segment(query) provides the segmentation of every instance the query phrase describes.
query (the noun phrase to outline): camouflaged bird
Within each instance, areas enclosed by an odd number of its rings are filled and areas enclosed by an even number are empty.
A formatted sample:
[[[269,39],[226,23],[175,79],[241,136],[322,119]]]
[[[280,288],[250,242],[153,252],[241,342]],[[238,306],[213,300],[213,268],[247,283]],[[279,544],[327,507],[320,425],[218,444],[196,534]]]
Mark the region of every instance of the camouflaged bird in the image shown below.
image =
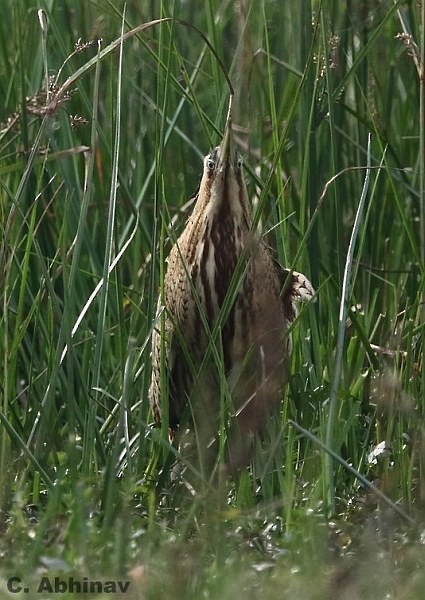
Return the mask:
[[[194,208],[182,233],[172,248],[168,257],[163,289],[163,296],[159,298],[157,316],[152,336],[152,374],[149,396],[155,420],[159,423],[165,414],[172,438],[182,422],[197,431],[198,446],[206,448],[212,445],[222,424],[231,422],[229,462],[237,467],[249,458],[249,440],[264,429],[267,419],[280,405],[291,343],[288,330],[295,318],[297,301],[311,299],[315,292],[305,275],[281,267],[273,257],[272,252],[253,228],[252,217],[242,170],[242,160],[232,143],[231,121],[229,117],[221,144],[205,156],[203,173]],[[211,351],[211,333],[219,320],[220,340],[215,342],[216,351]],[[209,349],[211,354],[199,371]],[[239,274],[234,282],[235,269]],[[226,377],[223,387],[223,371]]]

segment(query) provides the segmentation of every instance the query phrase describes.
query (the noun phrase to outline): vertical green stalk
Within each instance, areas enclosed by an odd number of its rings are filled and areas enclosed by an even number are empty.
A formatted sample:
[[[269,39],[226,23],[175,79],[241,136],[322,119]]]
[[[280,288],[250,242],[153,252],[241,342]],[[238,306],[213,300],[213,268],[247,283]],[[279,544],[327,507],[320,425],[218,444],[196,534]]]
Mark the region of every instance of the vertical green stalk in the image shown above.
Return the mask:
[[[421,1],[421,14],[420,18],[421,26],[420,53],[419,76],[419,92],[420,96],[419,101],[419,166],[420,222],[421,231],[420,236],[421,247],[420,251],[422,266],[423,270],[425,263],[425,0]],[[422,275],[422,302],[420,303],[419,320],[422,330],[422,344],[424,344],[424,322],[425,304],[424,281],[424,275]],[[425,369],[422,367],[422,399],[425,395]],[[421,463],[421,472],[423,467]]]
[[[47,56],[47,44],[48,24],[46,15],[43,9],[38,9],[38,17],[41,30],[42,34],[42,57],[44,69],[45,84],[46,92],[46,103],[50,102],[49,83],[49,72]]]
[[[420,19],[421,25],[420,53],[419,70],[419,159],[419,183],[420,187],[419,191],[420,195],[420,226],[421,224],[420,239],[421,247],[420,252],[422,264],[425,264],[425,1],[421,2],[421,15]]]
[[[281,198],[283,194],[283,181],[281,175],[282,171],[279,148],[280,146],[280,130],[278,118],[274,91],[273,72],[271,61],[271,55],[270,44],[267,25],[267,20],[264,3],[263,2],[262,7],[263,14],[262,18],[264,25],[264,35],[266,48],[267,70],[267,78],[269,106],[272,128],[271,126],[273,145],[273,151],[277,153],[276,160],[274,164],[276,176],[275,178],[277,189],[277,197]]]
[[[102,354],[105,333],[106,315],[106,309],[109,292],[109,284],[110,266],[113,258],[116,204],[117,198],[118,176],[120,145],[121,107],[121,95],[123,60],[123,43],[125,10],[124,9],[122,21],[117,84],[116,107],[115,128],[113,158],[107,225],[106,244],[102,278],[103,284],[100,296],[95,353],[93,367],[92,383],[91,387],[94,391],[94,397],[88,413],[87,434],[84,447],[83,468],[86,473],[90,472],[92,463],[95,459],[95,448],[94,439],[95,435],[97,406],[100,401],[100,394],[99,390],[101,378]]]
[[[313,14],[310,2],[304,2],[300,4],[302,8],[301,26],[303,33],[303,41],[301,45],[301,61],[304,68],[308,69],[303,96],[302,109],[303,133],[305,140],[300,145],[304,150],[303,162],[302,199],[303,205],[300,212],[300,230],[304,233],[308,226],[308,222],[316,208],[318,195],[317,188],[321,176],[318,171],[317,148],[317,99],[318,95],[317,88],[320,77],[320,60],[317,61],[316,69],[309,61],[309,57],[315,47],[318,24],[313,24]],[[315,222],[312,227],[308,242],[311,276],[312,284],[317,287],[319,278],[318,249],[318,226]],[[317,17],[322,13],[321,1],[317,9]]]
[[[150,314],[154,311],[153,306],[156,295],[155,289],[156,283],[155,275],[157,264],[154,259],[158,242],[158,227],[161,222],[162,208],[161,200],[164,196],[164,190],[162,170],[163,166],[163,156],[165,144],[166,121],[169,93],[172,54],[171,50],[174,32],[174,25],[172,21],[169,33],[169,49],[168,54],[165,46],[163,28],[160,28],[160,33],[158,57],[158,73],[160,73],[163,52],[167,54],[167,67],[165,71],[165,79],[162,90],[160,86],[161,77],[159,78],[157,88],[157,106],[161,106],[161,111],[157,111],[157,127],[155,164],[157,169],[155,179],[154,214],[154,230],[152,238],[152,252],[150,288],[149,306]],[[161,432],[164,440],[168,440],[168,402],[165,396],[168,392],[165,378],[161,375],[161,407],[164,418],[162,423]],[[158,325],[161,330],[161,374],[165,373],[165,331],[165,314],[162,314]],[[160,251],[161,301],[163,305],[163,282],[165,262],[163,248],[165,230],[161,226],[160,235]],[[162,446],[163,456],[167,451],[166,446]],[[174,2],[170,12],[174,16]]]
[[[301,122],[302,126],[301,133],[304,139],[300,146],[304,150],[303,161],[302,198],[303,205],[300,211],[300,225],[301,231],[305,231],[307,217],[309,213],[309,204],[311,200],[310,190],[311,190],[310,182],[315,175],[315,163],[311,160],[314,153],[311,149],[311,145],[314,140],[314,134],[312,130],[314,126],[313,122],[313,118],[315,103],[315,75],[313,72],[312,66],[308,61],[308,57],[312,47],[313,42],[312,29],[312,18],[311,1],[301,2],[301,16],[300,29],[302,32],[300,48],[301,53],[300,58],[301,64],[306,73],[306,77],[301,106]]]
[[[342,367],[343,356],[346,325],[350,296],[351,274],[353,263],[355,246],[365,205],[369,185],[371,160],[370,135],[369,135],[367,151],[367,165],[365,179],[350,239],[344,271],[338,325],[338,330],[336,354],[329,401],[329,406],[327,427],[326,434],[326,447],[333,450],[333,442],[337,409],[338,393]],[[327,456],[327,475],[328,479],[327,483],[328,493],[328,510],[332,515],[335,511],[334,468],[334,461],[330,453]]]
[[[85,154],[85,175],[83,195],[76,233],[72,259],[67,285],[65,300],[65,308],[64,313],[73,316],[76,310],[78,301],[78,296],[73,292],[76,288],[77,278],[83,244],[84,240],[87,235],[87,215],[89,204],[92,198],[94,166],[95,162],[96,148],[98,128],[98,108],[100,73],[100,59],[96,65],[94,85],[94,94],[92,106],[92,123],[90,147],[90,151],[87,159],[87,154]],[[72,400],[67,407],[69,419],[70,432],[74,431],[74,423],[76,412],[75,400]],[[73,331],[71,326],[67,326],[65,329],[67,337],[67,345],[62,353],[61,362],[64,359],[64,351],[71,348]],[[72,351],[68,356],[68,361],[73,361]],[[99,60],[100,46],[99,42],[97,56]]]
[[[20,120],[21,124],[21,136],[23,147],[27,150],[29,149],[28,128],[26,105],[26,96],[27,92],[26,87],[27,82],[26,77],[26,71],[24,47],[25,45],[25,38],[23,30],[24,10],[21,2],[13,2],[14,19],[16,30],[15,36],[16,42],[16,47],[19,58],[18,67],[18,72],[20,91],[20,102],[22,107]]]

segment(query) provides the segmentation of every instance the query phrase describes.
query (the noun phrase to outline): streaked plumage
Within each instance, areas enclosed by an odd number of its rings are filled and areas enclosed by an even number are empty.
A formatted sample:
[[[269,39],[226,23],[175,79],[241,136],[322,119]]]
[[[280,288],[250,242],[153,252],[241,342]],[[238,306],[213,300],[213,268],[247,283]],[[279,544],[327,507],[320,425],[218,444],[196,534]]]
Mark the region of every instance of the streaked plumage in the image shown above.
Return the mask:
[[[175,433],[188,406],[203,445],[207,446],[219,430],[221,386],[217,367],[212,357],[201,378],[194,378],[193,371],[197,372],[208,348],[208,337],[204,323],[212,330],[220,313],[239,260],[245,259],[237,293],[221,329],[222,357],[234,407],[228,411],[237,415],[233,436],[233,461],[238,464],[245,452],[245,439],[263,428],[268,415],[279,406],[287,356],[290,352],[290,341],[287,331],[294,319],[297,301],[311,298],[314,292],[308,279],[301,274],[284,269],[275,261],[269,248],[252,229],[252,219],[239,154],[232,148],[231,127],[228,121],[222,143],[205,157],[203,174],[195,206],[182,234],[172,248],[168,257],[164,285],[164,297],[158,301],[158,317],[152,338],[152,377],[149,395],[155,420],[161,422],[161,402],[168,402],[168,419],[171,432]],[[162,380],[168,382],[168,393],[161,394],[161,364],[165,370]],[[160,312],[165,314],[162,332],[164,337],[161,344]]]

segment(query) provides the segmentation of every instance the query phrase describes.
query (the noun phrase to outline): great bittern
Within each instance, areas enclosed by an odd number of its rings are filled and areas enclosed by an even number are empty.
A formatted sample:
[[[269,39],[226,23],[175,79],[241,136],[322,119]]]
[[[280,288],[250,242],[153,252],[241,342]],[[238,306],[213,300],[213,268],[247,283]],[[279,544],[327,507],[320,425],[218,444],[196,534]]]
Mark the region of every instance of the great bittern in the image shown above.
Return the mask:
[[[204,158],[204,168],[195,206],[182,234],[172,248],[167,260],[163,297],[159,299],[157,324],[152,337],[152,376],[149,397],[155,420],[161,422],[161,402],[168,401],[168,422],[171,435],[175,434],[188,408],[202,446],[206,448],[216,436],[223,419],[220,400],[223,396],[223,371],[233,403],[224,421],[232,420],[229,463],[236,467],[248,459],[248,448],[253,434],[262,430],[270,413],[279,406],[290,347],[288,329],[295,317],[296,301],[311,298],[315,292],[305,275],[282,268],[274,259],[270,249],[253,229],[251,212],[242,171],[242,159],[233,146],[231,124],[229,116],[221,144]],[[245,260],[237,286],[232,285],[232,300],[221,326],[222,370],[216,365],[217,359],[210,358],[209,366],[196,375],[211,343],[211,333],[222,309],[239,260]],[[161,382],[167,382],[167,392],[161,391]],[[166,311],[161,329],[159,315]]]

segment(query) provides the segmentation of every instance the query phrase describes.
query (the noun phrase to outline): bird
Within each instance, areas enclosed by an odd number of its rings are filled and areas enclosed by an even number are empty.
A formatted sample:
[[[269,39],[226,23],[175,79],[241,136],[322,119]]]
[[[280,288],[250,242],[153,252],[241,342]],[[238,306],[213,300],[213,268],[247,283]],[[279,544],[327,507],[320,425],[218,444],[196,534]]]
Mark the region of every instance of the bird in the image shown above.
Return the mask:
[[[170,250],[152,332],[152,371],[149,392],[149,399],[155,423],[167,421],[171,441],[178,439],[179,430],[187,426],[196,432],[200,453],[212,447],[218,448],[217,438],[221,423],[228,427],[227,461],[231,470],[240,470],[250,459],[254,436],[265,431],[268,419],[279,409],[282,397],[282,387],[287,378],[288,360],[291,350],[290,328],[296,317],[298,302],[312,299],[315,293],[311,283],[305,275],[281,266],[253,223],[253,218],[243,173],[243,160],[234,143],[231,116],[229,112],[221,143],[206,155],[203,162],[203,171],[193,209],[182,232]]]

